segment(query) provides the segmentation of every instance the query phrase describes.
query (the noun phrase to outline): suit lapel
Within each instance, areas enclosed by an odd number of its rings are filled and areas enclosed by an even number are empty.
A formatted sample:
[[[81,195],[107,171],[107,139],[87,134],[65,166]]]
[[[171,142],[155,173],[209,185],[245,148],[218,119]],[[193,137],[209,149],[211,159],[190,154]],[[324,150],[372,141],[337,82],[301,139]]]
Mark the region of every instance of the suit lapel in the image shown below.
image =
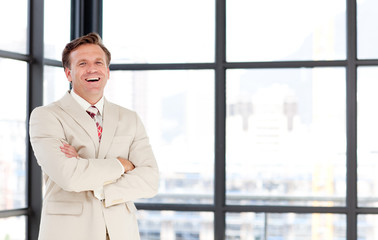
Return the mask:
[[[104,99],[103,120],[103,129],[100,147],[98,157],[100,159],[105,158],[105,154],[106,155],[111,144],[116,131],[117,126],[119,119],[119,110],[117,106],[116,108],[116,105],[110,103],[105,99]]]
[[[57,103],[63,110],[64,111],[68,114],[85,130],[92,140],[95,146],[95,149],[98,149],[99,145],[99,143],[96,126],[93,124],[93,120],[73,98],[69,93],[68,91],[65,96],[59,101]]]

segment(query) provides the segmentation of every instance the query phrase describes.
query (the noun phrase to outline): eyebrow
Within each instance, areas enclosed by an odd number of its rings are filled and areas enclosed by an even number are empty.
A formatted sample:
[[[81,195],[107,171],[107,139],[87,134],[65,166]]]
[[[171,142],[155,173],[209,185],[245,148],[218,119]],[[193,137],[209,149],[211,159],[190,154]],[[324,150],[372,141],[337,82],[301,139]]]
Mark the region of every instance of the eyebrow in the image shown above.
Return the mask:
[[[79,63],[84,61],[85,62],[90,61],[86,58],[81,58],[83,59],[80,59],[76,62]],[[107,61],[101,58],[97,58],[93,61],[101,61],[105,62]]]

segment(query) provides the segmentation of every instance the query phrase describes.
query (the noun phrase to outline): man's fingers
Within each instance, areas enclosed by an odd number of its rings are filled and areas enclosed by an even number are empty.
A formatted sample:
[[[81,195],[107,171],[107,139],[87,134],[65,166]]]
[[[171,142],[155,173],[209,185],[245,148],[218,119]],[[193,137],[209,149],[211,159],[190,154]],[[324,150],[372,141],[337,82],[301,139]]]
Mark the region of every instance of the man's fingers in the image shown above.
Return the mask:
[[[68,144],[64,143],[63,142],[63,146],[60,146],[61,151],[65,154],[66,157],[77,157],[78,155],[75,148]]]

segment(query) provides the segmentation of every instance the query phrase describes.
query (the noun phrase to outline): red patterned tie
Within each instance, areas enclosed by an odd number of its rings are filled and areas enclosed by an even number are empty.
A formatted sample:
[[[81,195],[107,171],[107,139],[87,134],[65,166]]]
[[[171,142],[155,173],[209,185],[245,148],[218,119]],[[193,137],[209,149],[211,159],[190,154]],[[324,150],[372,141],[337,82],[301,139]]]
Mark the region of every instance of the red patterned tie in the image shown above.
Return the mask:
[[[95,122],[97,127],[98,137],[99,137],[99,141],[101,141],[102,131],[102,124],[101,117],[99,113],[99,110],[94,106],[92,106],[87,109],[87,112]]]

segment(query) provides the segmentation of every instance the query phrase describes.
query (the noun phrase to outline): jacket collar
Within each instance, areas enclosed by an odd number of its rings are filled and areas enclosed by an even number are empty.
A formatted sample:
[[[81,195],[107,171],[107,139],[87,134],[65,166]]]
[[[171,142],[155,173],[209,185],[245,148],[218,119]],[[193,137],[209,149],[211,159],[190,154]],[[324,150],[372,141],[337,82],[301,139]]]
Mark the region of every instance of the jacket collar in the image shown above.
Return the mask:
[[[93,119],[89,116],[71,95],[68,91],[57,103],[59,107],[68,114],[85,130],[92,140],[96,150],[96,154],[97,158],[104,158],[112,142],[113,137],[115,134],[116,129],[119,118],[119,109],[113,104],[104,99],[103,120],[103,130],[102,134],[101,143],[99,143],[96,126],[93,123]]]

